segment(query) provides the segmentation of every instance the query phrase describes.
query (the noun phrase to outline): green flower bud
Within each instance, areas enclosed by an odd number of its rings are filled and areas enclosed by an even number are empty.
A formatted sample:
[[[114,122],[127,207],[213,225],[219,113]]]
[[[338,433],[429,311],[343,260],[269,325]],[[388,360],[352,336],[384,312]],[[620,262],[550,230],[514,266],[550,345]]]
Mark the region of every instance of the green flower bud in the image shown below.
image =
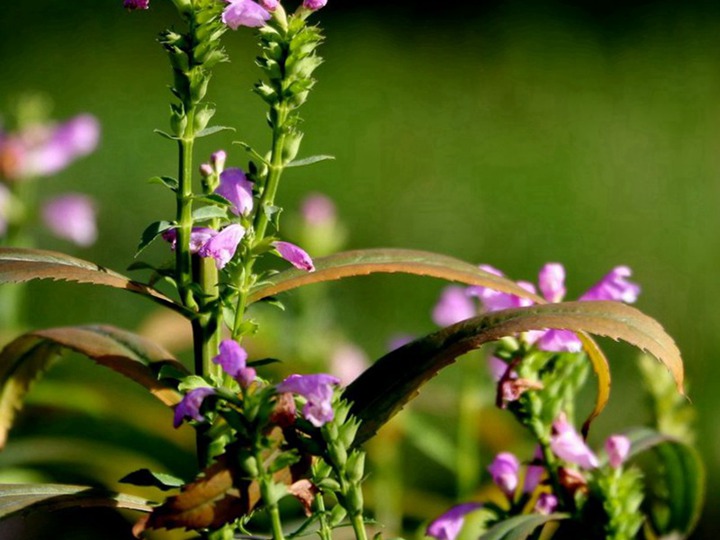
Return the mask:
[[[365,453],[358,450],[354,450],[349,457],[346,469],[347,478],[352,482],[357,484],[361,481],[364,475]]]

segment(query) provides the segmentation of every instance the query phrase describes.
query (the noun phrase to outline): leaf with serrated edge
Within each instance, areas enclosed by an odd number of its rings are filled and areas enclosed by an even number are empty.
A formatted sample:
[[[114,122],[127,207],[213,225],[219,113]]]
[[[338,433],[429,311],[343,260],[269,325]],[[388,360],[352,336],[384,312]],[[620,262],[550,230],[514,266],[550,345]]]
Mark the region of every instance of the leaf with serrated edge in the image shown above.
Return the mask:
[[[165,350],[143,337],[109,326],[79,326],[56,328],[31,332],[16,338],[0,352],[0,447],[4,446],[8,431],[12,425],[16,411],[22,407],[22,402],[32,382],[44,372],[52,361],[58,358],[65,349],[73,350],[133,380],[146,388],[157,398],[168,406],[175,406],[182,397],[173,387],[157,379],[157,374],[162,366],[167,365],[187,373],[186,369]]]
[[[26,516],[35,513],[44,513],[68,508],[89,507],[111,507],[150,512],[151,508],[145,500],[139,497],[114,493],[101,489],[82,486],[51,484],[0,484],[0,519],[4,519],[14,516]]]
[[[255,302],[305,285],[376,273],[403,273],[438,278],[470,285],[478,285],[532,300],[539,304],[545,304],[546,300],[521,288],[513,281],[484,271],[473,265],[455,258],[429,252],[399,249],[369,249],[344,252],[314,260],[316,270],[311,273],[293,268],[279,273],[264,281],[250,293],[249,302]],[[600,414],[608,402],[611,384],[611,374],[607,360],[599,348],[589,336],[579,332],[579,336],[588,355],[598,379],[598,392],[594,408],[583,428],[584,433],[588,429],[591,421]]]
[[[49,279],[107,286],[143,295],[164,306],[184,314],[188,314],[187,310],[160,292],[144,284],[139,283],[111,270],[90,262],[57,252],[42,250],[19,248],[0,247],[0,283],[18,283],[31,281],[37,279]]]
[[[560,521],[568,518],[569,514],[559,513],[544,515],[535,514],[514,516],[503,521],[495,525],[479,538],[479,540],[524,540],[530,536],[537,528],[552,521]]]
[[[656,321],[631,306],[616,302],[566,302],[493,312],[460,322],[397,349],[384,356],[357,378],[344,392],[344,397],[353,403],[352,412],[363,421],[356,440],[357,444],[369,438],[391,417],[416,395],[420,387],[444,367],[454,362],[457,357],[484,344],[502,337],[532,330],[552,328],[591,333],[625,341],[653,355],[669,369],[681,393],[683,386],[683,366],[680,354],[674,342]]]

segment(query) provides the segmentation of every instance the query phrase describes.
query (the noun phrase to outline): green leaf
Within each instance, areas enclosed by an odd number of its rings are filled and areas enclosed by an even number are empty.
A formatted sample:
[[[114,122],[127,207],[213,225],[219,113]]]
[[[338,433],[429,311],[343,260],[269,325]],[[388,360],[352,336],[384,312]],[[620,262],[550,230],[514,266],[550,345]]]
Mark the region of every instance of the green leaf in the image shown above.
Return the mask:
[[[15,412],[21,408],[24,398],[33,382],[66,350],[72,350],[88,357],[101,365],[109,368],[135,381],[147,389],[158,399],[169,406],[177,405],[182,396],[171,386],[158,380],[157,376],[162,366],[170,365],[178,370],[187,371],[173,356],[161,347],[143,337],[109,326],[79,326],[75,327],[63,327],[30,332],[15,339],[0,352],[0,447],[4,446],[8,432],[14,420]]]
[[[457,449],[453,440],[421,415],[413,413],[407,410],[403,427],[409,442],[429,457],[452,472],[456,471],[457,459]]]
[[[197,209],[192,212],[192,218],[195,223],[217,218],[227,218],[227,209],[215,206],[205,206]]]
[[[569,515],[561,513],[555,513],[547,515],[532,514],[515,516],[507,519],[495,525],[479,538],[479,540],[524,540],[531,536],[536,529],[552,521],[558,521],[568,519]]]
[[[700,516],[704,501],[706,477],[702,461],[697,451],[692,447],[672,437],[648,428],[637,428],[626,433],[632,443],[628,459],[652,449],[657,459],[657,467],[653,467],[651,477],[661,484],[658,489],[649,489],[645,504],[652,526],[659,537],[687,537],[694,529]],[[607,455],[600,455],[601,463],[607,462]]]
[[[37,279],[50,279],[102,285],[125,290],[146,296],[164,306],[186,315],[190,315],[187,310],[158,291],[146,285],[131,280],[127,277],[99,265],[57,252],[42,250],[19,248],[0,247],[0,283],[12,282],[17,283],[26,282]]]
[[[356,445],[369,438],[410,400],[415,396],[422,385],[436,375],[439,370],[455,361],[457,357],[486,343],[510,335],[531,330],[554,328],[596,334],[626,341],[653,355],[669,369],[682,393],[683,366],[680,354],[673,341],[656,321],[630,306],[616,302],[567,302],[532,306],[489,313],[457,323],[392,351],[377,361],[345,389],[344,397],[353,403],[352,410],[363,422],[356,440]]]
[[[180,138],[172,135],[164,131],[159,129],[155,129],[154,132],[164,138],[171,140],[176,141],[180,140]]]
[[[172,177],[166,176],[156,176],[149,179],[147,183],[156,184],[160,184],[165,186],[175,192],[179,189],[179,184],[178,180]]]
[[[144,487],[154,487],[164,491],[171,490],[180,487],[185,484],[184,480],[169,474],[153,472],[148,469],[139,469],[123,477],[119,482]]]
[[[234,141],[233,144],[237,144],[243,147],[243,149],[247,152],[254,158],[261,163],[265,164],[266,166],[270,166],[270,162],[264,157],[254,150],[251,145],[241,141]]]
[[[332,160],[337,159],[331,155],[315,155],[309,157],[297,160],[294,160],[285,165],[286,168],[295,167],[299,167],[313,164],[319,162],[328,160]]]
[[[138,257],[143,250],[159,236],[164,232],[174,227],[176,223],[162,220],[151,223],[142,233],[140,242],[135,253],[134,258]]]
[[[212,193],[207,195],[199,195],[192,198],[196,201],[203,202],[209,204],[214,204],[224,206],[231,206],[232,204],[229,200],[216,193]]]
[[[14,516],[26,516],[39,512],[44,513],[68,508],[87,507],[107,507],[120,508],[148,512],[153,511],[147,501],[138,497],[114,493],[103,489],[72,485],[42,484],[19,485],[15,484],[0,484],[0,519],[4,519]]]
[[[195,134],[195,138],[200,138],[208,136],[219,132],[226,131],[236,131],[235,128],[227,126],[212,126],[201,130]]]

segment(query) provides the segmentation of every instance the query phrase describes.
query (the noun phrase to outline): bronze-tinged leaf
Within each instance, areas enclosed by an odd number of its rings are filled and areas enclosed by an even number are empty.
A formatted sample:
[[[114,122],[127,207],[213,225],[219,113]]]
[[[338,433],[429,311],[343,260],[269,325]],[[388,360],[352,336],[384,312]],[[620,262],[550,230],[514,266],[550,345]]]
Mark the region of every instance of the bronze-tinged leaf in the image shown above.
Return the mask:
[[[564,303],[539,305],[490,313],[458,323],[410,343],[385,355],[347,387],[343,396],[353,403],[352,411],[363,421],[356,440],[358,444],[368,439],[390,418],[415,396],[422,385],[437,374],[439,370],[455,361],[457,357],[486,343],[505,336],[527,331],[553,328],[584,332],[626,341],[653,355],[669,369],[681,393],[683,386],[683,366],[679,351],[673,341],[656,321],[632,307],[616,302],[568,302]]]
[[[544,299],[525,290],[509,279],[495,275],[480,269],[476,266],[452,257],[423,251],[399,249],[369,249],[343,252],[314,260],[315,272],[308,272],[293,268],[276,274],[249,294],[249,303],[309,284],[338,280],[347,277],[367,275],[377,273],[401,273],[433,277],[466,284],[488,287],[495,290],[531,299],[539,303],[545,303]]]
[[[0,247],[0,283],[19,283],[39,279],[48,279],[102,285],[125,290],[145,296],[171,309],[187,314],[185,309],[168,297],[151,287],[134,281],[125,276],[96,264],[61,253],[43,250],[20,248]]]
[[[79,326],[75,327],[63,327],[30,332],[17,338],[0,351],[0,447],[4,446],[8,431],[12,425],[16,411],[22,407],[23,400],[33,381],[45,371],[52,361],[60,357],[64,350],[73,350],[90,358],[100,364],[128,377],[146,388],[157,398],[168,406],[173,406],[180,401],[181,395],[172,387],[158,380],[157,374],[162,366],[171,365],[182,372],[188,372],[170,353],[145,338],[111,326]]]
[[[37,512],[43,513],[67,508],[88,507],[111,507],[148,512],[152,509],[145,500],[138,497],[114,493],[101,489],[82,486],[51,484],[0,484],[0,519],[4,519],[14,516],[27,516]]]

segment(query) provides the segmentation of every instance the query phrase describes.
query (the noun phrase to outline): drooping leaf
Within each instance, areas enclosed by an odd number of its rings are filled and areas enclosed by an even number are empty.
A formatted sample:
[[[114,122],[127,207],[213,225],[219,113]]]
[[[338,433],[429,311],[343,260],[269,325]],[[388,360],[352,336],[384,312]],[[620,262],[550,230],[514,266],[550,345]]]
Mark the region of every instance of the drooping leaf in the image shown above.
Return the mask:
[[[227,126],[211,126],[206,128],[205,128],[195,134],[195,138],[200,138],[208,136],[219,132],[226,131],[235,131],[235,128]]]
[[[554,328],[589,333],[626,341],[651,354],[668,367],[680,391],[683,383],[683,366],[679,351],[673,341],[656,321],[630,306],[615,302],[567,302],[532,306],[493,312],[460,322],[405,345],[389,353],[376,362],[345,389],[344,397],[353,403],[352,412],[363,421],[356,440],[357,444],[369,438],[390,418],[415,396],[422,385],[462,354],[505,336],[527,331]]]
[[[178,180],[172,177],[166,176],[154,176],[149,179],[147,183],[163,185],[176,193],[179,188],[179,184]]]
[[[141,235],[141,239],[139,243],[134,256],[135,258],[141,254],[154,240],[164,232],[174,227],[175,223],[168,221],[157,221],[152,223],[145,229]]]
[[[101,489],[82,486],[50,484],[0,484],[0,519],[4,519],[14,516],[26,516],[34,513],[54,511],[67,508],[88,507],[111,507],[148,512],[152,509],[144,499],[133,496],[115,493]]]
[[[157,376],[162,366],[170,365],[177,370],[187,371],[170,353],[146,339],[126,331],[109,326],[80,326],[56,328],[31,332],[18,337],[0,352],[0,447],[4,446],[7,434],[12,424],[16,411],[21,408],[24,397],[33,381],[42,374],[52,361],[59,358],[64,349],[73,350],[90,358],[98,363],[132,379],[143,386],[162,402],[170,406],[177,404],[182,397],[174,388],[159,380]]]
[[[4,247],[0,247],[0,283],[17,283],[26,282],[37,279],[49,279],[102,285],[125,290],[145,296],[165,306],[182,313],[186,313],[185,309],[163,294],[147,285],[136,282],[118,273],[93,263],[60,253],[42,250]]]
[[[327,160],[333,160],[336,158],[331,155],[315,155],[305,158],[292,161],[285,165],[287,168],[292,167],[299,167],[308,165]]]
[[[433,277],[466,284],[483,286],[533,300],[539,303],[545,303],[544,299],[525,290],[509,279],[486,272],[473,265],[452,257],[421,251],[398,249],[370,249],[344,252],[314,260],[315,272],[307,272],[293,268],[279,273],[271,277],[261,286],[250,293],[249,301],[253,302],[310,284],[337,280],[348,277],[367,275],[377,273],[402,273]]]
[[[650,522],[657,535],[664,538],[686,538],[695,528],[703,506],[705,490],[705,470],[698,452],[692,447],[672,437],[648,428],[637,428],[626,433],[632,443],[628,459],[652,449],[657,459],[657,467],[653,468],[652,478],[661,485],[650,491],[645,503]],[[601,462],[606,461],[607,456],[601,455]]]
[[[547,514],[549,515],[535,514],[519,515],[507,519],[495,525],[479,538],[479,540],[524,540],[531,536],[536,529],[552,521],[559,521],[569,518],[568,514],[559,513]]]
[[[185,481],[170,474],[154,472],[146,468],[135,471],[124,476],[119,482],[137,486],[150,487],[155,487],[161,490],[165,491],[180,487],[185,483]]]

